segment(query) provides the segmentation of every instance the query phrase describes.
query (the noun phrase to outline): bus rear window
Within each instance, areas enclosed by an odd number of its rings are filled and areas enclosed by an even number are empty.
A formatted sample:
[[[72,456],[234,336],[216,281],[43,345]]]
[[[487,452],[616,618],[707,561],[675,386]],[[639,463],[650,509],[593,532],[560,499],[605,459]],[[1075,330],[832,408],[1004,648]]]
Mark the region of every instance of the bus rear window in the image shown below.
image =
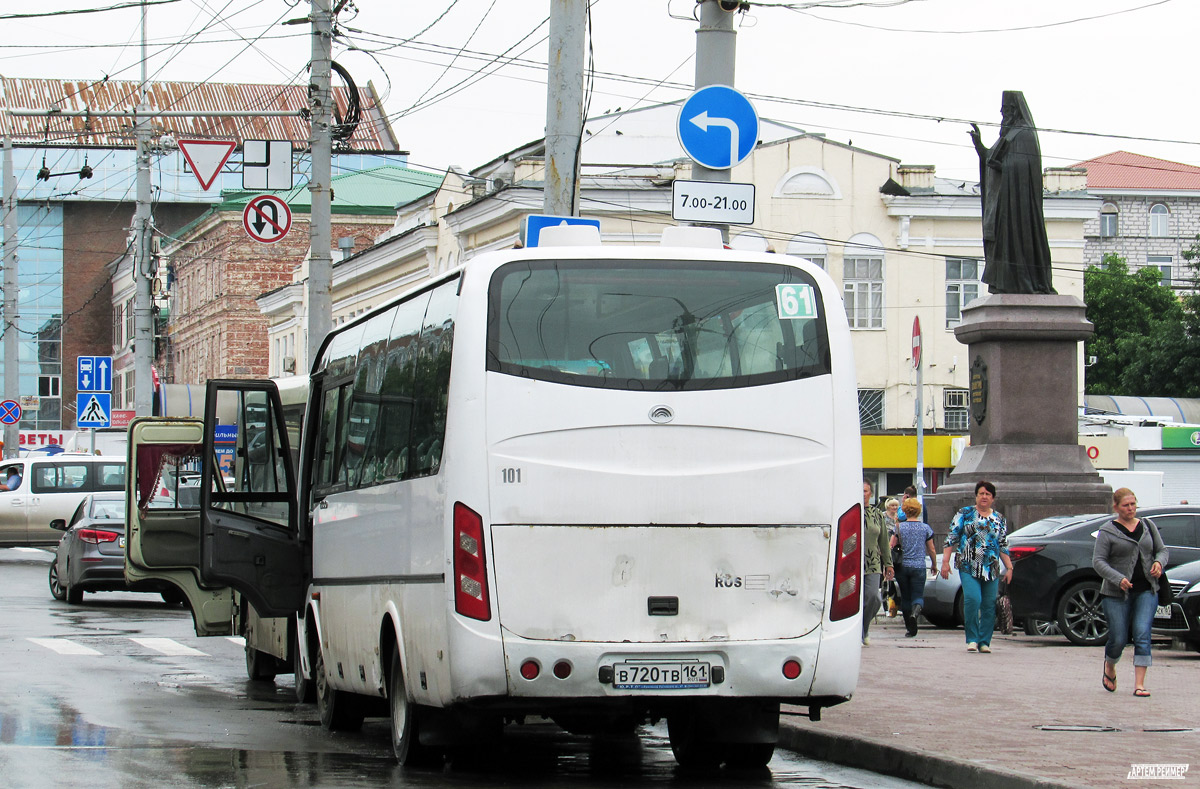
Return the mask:
[[[522,261],[503,266],[494,273],[489,294],[488,335],[488,369],[507,374],[572,385],[635,390],[710,389],[752,386],[829,374],[830,362],[824,307],[816,283],[799,268],[770,264],[682,261]]]

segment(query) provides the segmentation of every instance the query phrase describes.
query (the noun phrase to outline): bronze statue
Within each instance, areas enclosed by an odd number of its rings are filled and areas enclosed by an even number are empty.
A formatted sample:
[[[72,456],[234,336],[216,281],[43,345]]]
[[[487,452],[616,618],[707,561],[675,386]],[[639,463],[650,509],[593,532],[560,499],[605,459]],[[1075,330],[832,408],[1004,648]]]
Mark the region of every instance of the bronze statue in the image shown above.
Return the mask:
[[[1004,91],[1002,102],[1002,121],[999,139],[990,149],[983,145],[978,126],[973,123],[970,135],[979,157],[985,260],[983,279],[992,293],[1053,294],[1051,259],[1043,212],[1043,183],[1040,150],[1034,121],[1021,91]]]

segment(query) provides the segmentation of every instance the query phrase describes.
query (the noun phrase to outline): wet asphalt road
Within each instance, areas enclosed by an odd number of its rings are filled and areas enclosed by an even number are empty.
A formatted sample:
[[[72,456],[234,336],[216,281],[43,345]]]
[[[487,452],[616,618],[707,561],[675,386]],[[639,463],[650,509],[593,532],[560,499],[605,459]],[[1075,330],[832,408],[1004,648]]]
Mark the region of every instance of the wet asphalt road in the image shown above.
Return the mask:
[[[9,789],[52,787],[319,787],[630,786],[909,787],[915,784],[808,760],[780,751],[765,771],[686,774],[676,767],[663,725],[642,729],[640,738],[605,740],[571,736],[549,723],[508,728],[501,749],[476,759],[456,762],[437,772],[402,769],[393,760],[386,719],[369,719],[360,733],[329,734],[321,729],[314,706],[295,704],[290,676],[282,675],[273,684],[247,680],[241,639],[195,638],[188,610],[165,605],[157,595],[122,593],[86,594],[82,606],[54,601],[46,581],[50,552],[25,549],[0,549],[0,784]]]

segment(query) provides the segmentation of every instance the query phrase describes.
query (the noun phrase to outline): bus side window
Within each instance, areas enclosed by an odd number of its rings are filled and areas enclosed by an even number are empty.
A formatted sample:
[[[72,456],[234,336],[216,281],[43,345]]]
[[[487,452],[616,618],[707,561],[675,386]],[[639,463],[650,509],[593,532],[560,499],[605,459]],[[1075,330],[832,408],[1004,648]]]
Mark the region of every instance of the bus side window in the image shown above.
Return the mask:
[[[422,327],[417,360],[416,397],[414,407],[412,440],[416,445],[416,454],[410,460],[411,477],[436,474],[440,465],[442,444],[445,430],[453,336],[453,327],[458,298],[457,293],[458,281],[450,281],[433,290]]]
[[[380,415],[378,451],[384,459],[379,473],[381,481],[392,481],[407,478],[411,464],[410,451],[414,401],[417,377],[418,347],[422,324],[429,302],[429,293],[424,293],[398,307],[386,353],[386,360],[380,392]]]

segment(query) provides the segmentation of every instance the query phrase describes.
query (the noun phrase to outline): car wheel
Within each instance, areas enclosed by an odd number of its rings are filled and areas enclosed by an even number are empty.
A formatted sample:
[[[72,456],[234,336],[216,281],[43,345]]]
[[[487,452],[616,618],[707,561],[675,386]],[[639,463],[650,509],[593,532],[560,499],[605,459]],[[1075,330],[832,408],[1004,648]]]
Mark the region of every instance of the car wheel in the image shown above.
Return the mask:
[[[81,604],[83,600],[83,590],[75,586],[69,586],[65,588],[65,597],[67,602],[71,604]]]
[[[164,603],[169,606],[181,606],[187,603],[185,596],[177,590],[168,590],[160,593]]]
[[[316,651],[313,672],[316,685],[317,706],[321,723],[326,730],[335,731],[356,731],[361,728],[364,717],[363,704],[351,694],[334,689],[330,684],[322,650],[318,647]]]
[[[1088,580],[1076,584],[1065,591],[1058,604],[1056,621],[1061,632],[1072,643],[1083,646],[1097,646],[1106,642],[1108,629],[1102,606],[1101,586],[1099,581]]]
[[[954,608],[957,626],[965,626],[964,599],[962,591],[960,590],[956,597]]]
[[[1023,628],[1026,635],[1035,636],[1046,636],[1059,635],[1061,631],[1055,621],[1030,618],[1026,618],[1023,623]]]
[[[393,643],[388,681],[388,694],[393,748],[396,759],[402,765],[411,767],[428,766],[438,766],[443,760],[443,753],[438,749],[422,744],[419,738],[421,709],[407,698],[407,692],[402,669],[398,646]]]
[[[687,770],[709,770],[719,767],[723,755],[713,742],[702,736],[702,732],[697,715],[692,710],[682,711],[668,716],[668,735],[671,748],[676,760],[681,767]]]
[[[63,601],[67,599],[67,591],[60,582],[57,566],[57,561],[55,559],[50,563],[48,580],[51,593],[56,600]]]

